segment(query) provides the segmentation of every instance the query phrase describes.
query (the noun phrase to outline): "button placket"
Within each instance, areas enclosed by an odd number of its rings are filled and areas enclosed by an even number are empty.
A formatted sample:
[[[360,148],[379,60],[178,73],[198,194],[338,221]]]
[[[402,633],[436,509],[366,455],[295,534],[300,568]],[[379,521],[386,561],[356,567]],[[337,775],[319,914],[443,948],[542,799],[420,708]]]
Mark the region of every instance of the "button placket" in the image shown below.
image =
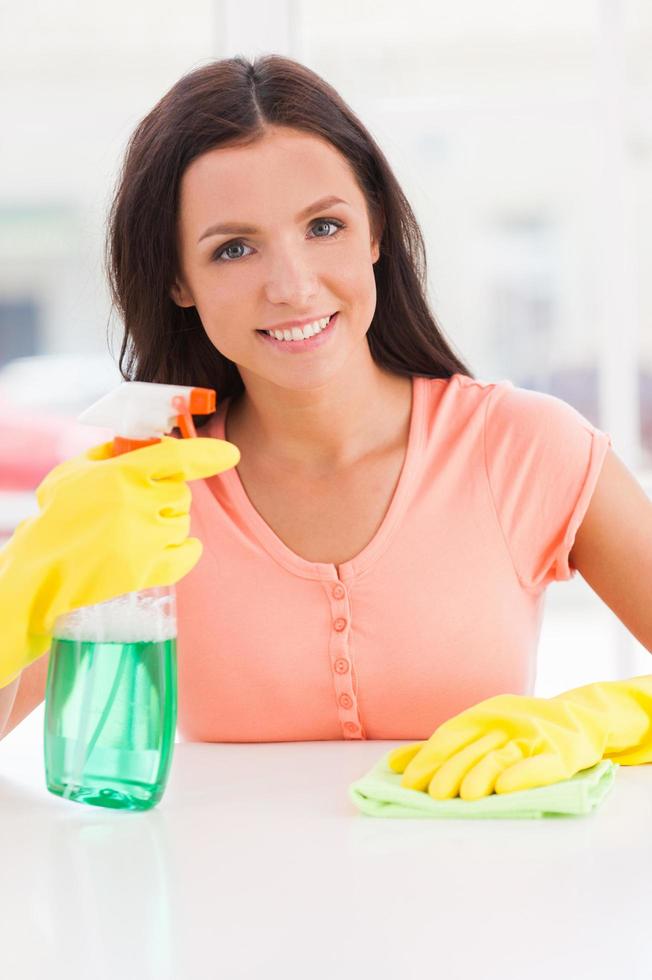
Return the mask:
[[[337,583],[330,589],[332,617],[331,656],[337,707],[344,738],[364,738],[357,708],[357,702],[353,688],[352,664],[348,655],[348,628],[350,624],[350,611],[346,589],[341,583]]]

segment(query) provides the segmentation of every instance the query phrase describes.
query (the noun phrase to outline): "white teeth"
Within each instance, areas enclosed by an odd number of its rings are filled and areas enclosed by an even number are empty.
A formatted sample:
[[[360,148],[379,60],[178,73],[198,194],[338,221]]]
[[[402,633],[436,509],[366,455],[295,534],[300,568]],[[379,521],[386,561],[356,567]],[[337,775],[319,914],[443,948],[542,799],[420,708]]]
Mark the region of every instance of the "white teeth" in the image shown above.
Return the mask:
[[[295,341],[307,339],[322,331],[330,321],[331,317],[327,316],[318,321],[306,325],[303,329],[295,327],[282,331],[265,331],[268,335],[273,336],[278,340]]]

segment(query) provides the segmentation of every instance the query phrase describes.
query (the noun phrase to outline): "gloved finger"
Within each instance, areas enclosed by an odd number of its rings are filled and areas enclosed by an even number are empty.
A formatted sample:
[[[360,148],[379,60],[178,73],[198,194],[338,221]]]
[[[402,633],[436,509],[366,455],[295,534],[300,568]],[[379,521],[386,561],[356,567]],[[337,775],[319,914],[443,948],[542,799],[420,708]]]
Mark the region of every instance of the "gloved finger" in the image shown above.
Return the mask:
[[[458,795],[461,784],[468,771],[484,756],[489,752],[508,743],[509,737],[505,732],[498,730],[493,730],[478,739],[444,762],[438,769],[432,778],[428,786],[428,793],[435,799],[449,799]]]
[[[188,537],[190,531],[191,519],[189,514],[172,514],[168,516],[164,515],[159,515],[157,534],[154,539],[161,549],[165,549],[171,547],[178,547],[182,545]]]
[[[62,461],[49,471],[35,490],[36,501],[42,511],[46,508],[56,488],[69,477],[73,477],[83,469],[86,462],[106,462],[108,466],[115,465],[137,472],[142,480],[165,487],[165,480],[179,482],[214,475],[237,464],[240,458],[240,451],[234,445],[224,440],[202,437],[194,439],[180,439],[164,436],[161,441],[117,456],[113,455],[113,439],[87,449],[76,456]]]
[[[235,445],[225,440],[207,437],[180,439],[164,436],[161,442],[142,447],[120,457],[122,465],[132,465],[151,480],[179,480],[190,481],[215,475],[236,465],[240,460],[240,451]]]
[[[477,741],[484,732],[479,726],[471,723],[461,726],[459,720],[460,716],[456,716],[439,726],[406,767],[401,787],[423,790],[427,787],[433,775],[443,763],[467,746]]]
[[[491,795],[494,791],[495,784],[498,777],[505,769],[523,759],[524,753],[518,742],[511,739],[506,745],[501,748],[490,751],[474,766],[465,775],[460,785],[459,796],[465,800],[476,800]]]
[[[548,785],[571,778],[578,770],[570,767],[558,753],[545,752],[526,758],[506,769],[500,774],[495,783],[495,792],[499,794],[534,788]]]
[[[109,440],[98,445],[91,447],[84,452],[84,457],[90,461],[101,460],[111,458],[113,457],[113,440]]]
[[[395,773],[402,773],[408,764],[425,743],[423,741],[399,747],[391,751],[388,756],[388,765]]]
[[[181,579],[197,564],[203,552],[202,542],[196,538],[189,538],[182,543],[168,546],[163,552],[149,573],[147,582],[145,587],[152,587],[176,584]]]
[[[164,435],[159,442],[133,449],[128,453],[113,457],[113,442],[109,441],[88,449],[83,455],[88,461],[106,461],[119,460],[119,464],[137,471],[143,476],[152,481],[173,480],[189,481],[215,475],[236,465],[240,460],[239,448],[228,441],[209,437],[179,439]]]
[[[160,517],[171,518],[188,515],[192,502],[192,491],[186,482],[174,483],[162,482],[151,488],[157,507],[156,512]]]

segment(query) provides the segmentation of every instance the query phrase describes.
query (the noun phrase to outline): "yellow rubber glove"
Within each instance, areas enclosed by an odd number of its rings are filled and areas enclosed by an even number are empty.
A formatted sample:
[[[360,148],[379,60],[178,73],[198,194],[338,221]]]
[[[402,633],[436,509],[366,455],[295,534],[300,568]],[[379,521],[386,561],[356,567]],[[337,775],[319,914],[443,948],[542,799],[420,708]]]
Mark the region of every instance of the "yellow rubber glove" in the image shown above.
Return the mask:
[[[623,765],[635,765],[652,762],[652,675],[644,675],[627,680],[600,682],[578,687],[548,699],[506,694],[489,698],[462,712],[440,725],[428,740],[400,747],[390,753],[388,761],[392,770],[403,775],[401,787],[429,792],[433,798],[441,800],[459,796],[466,800],[475,800],[493,793],[506,793],[548,785],[566,779],[606,758]]]
[[[185,481],[208,477],[237,465],[241,454],[235,445],[223,440],[201,437],[182,439],[166,436],[161,441],[114,457],[110,440],[54,467],[35,491],[40,513],[21,522],[0,552],[0,689],[13,681],[26,666],[46,652],[50,644],[53,626],[58,616],[79,607],[91,605],[131,592],[156,586],[171,585],[185,576],[201,557],[203,546],[197,538],[189,538],[191,491]]]

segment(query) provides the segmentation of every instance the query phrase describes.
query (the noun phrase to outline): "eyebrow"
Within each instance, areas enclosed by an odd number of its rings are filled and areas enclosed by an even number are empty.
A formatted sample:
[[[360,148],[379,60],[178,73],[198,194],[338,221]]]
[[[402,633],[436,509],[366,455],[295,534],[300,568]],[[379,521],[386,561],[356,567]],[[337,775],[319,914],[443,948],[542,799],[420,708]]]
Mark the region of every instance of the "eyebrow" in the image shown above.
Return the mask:
[[[259,229],[253,226],[228,222],[215,224],[206,229],[198,240],[198,244],[204,239],[210,236],[220,234],[254,234],[258,233]],[[347,202],[333,195],[329,195],[316,201],[299,212],[296,217],[297,222],[304,219],[316,211],[338,204],[344,204],[348,206]]]

